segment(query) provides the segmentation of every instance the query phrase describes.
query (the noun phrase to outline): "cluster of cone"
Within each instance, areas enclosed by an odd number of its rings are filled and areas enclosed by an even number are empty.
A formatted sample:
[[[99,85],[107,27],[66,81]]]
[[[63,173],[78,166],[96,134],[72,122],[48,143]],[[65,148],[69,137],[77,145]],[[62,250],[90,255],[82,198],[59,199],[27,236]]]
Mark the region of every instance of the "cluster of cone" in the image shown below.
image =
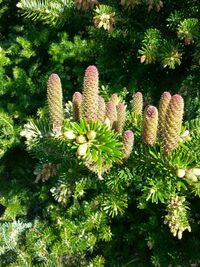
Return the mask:
[[[103,97],[99,95],[99,76],[98,71],[96,67],[91,65],[86,69],[84,78],[83,87],[83,93],[77,92],[73,94],[72,102],[73,106],[73,117],[74,121],[78,122],[81,118],[85,118],[88,123],[92,121],[98,121],[101,125],[105,124],[112,129],[113,129],[121,135],[122,135],[122,140],[124,147],[124,160],[128,159],[131,153],[133,146],[134,139],[134,135],[132,131],[128,130],[123,133],[123,129],[125,121],[126,115],[126,108],[125,104],[121,102],[117,94],[113,94],[108,102],[106,103]],[[56,133],[60,131],[63,124],[63,117],[62,94],[62,90],[60,80],[57,74],[52,74],[48,81],[47,95],[49,108],[50,117],[52,125],[53,132]]]
[[[124,146],[124,159],[128,158],[132,150],[134,138],[133,132],[129,130],[123,133],[123,129],[126,116],[126,108],[125,103],[121,102],[117,94],[113,94],[106,104],[103,97],[99,95],[99,76],[97,68],[91,65],[86,69],[84,78],[83,89],[83,93],[75,92],[72,99],[73,109],[73,115],[74,121],[78,121],[82,118],[86,118],[87,122],[94,121],[99,121],[100,124],[106,124],[121,135],[123,134],[122,139]],[[164,92],[161,97],[158,111],[156,107],[151,105],[147,106],[143,113],[143,98],[142,93],[138,92],[133,95],[132,114],[143,117],[142,138],[143,144],[152,146],[156,143],[158,136],[163,146],[164,154],[167,156],[177,147],[180,137],[184,105],[183,98],[178,94],[171,96],[170,92]],[[47,95],[53,131],[56,133],[60,131],[63,124],[63,118],[62,91],[60,79],[57,74],[52,74],[48,81]]]
[[[159,105],[159,110],[155,107],[151,105],[147,106],[143,115],[142,111],[143,107],[143,100],[141,92],[137,92],[133,98],[132,110],[132,114],[137,115],[143,116],[143,120],[142,139],[143,144],[152,146],[156,143],[158,136],[163,146],[164,154],[167,156],[176,148],[180,140],[180,136],[183,116],[184,106],[183,98],[178,94],[171,96],[170,92],[164,92],[161,97]]]
[[[99,77],[97,68],[94,66],[89,66],[85,72],[83,88],[83,95],[79,92],[75,92],[72,99],[73,107],[74,120],[77,121],[81,118],[86,118],[87,122],[94,121],[99,121],[100,124],[107,124],[111,128],[117,131],[121,136],[122,134],[126,116],[126,107],[124,103],[120,102],[119,98],[117,94],[113,94],[108,102],[106,103],[103,97],[99,95]],[[128,159],[132,150],[134,138],[133,132],[129,131],[125,131],[122,138],[123,139],[124,149],[124,159]]]

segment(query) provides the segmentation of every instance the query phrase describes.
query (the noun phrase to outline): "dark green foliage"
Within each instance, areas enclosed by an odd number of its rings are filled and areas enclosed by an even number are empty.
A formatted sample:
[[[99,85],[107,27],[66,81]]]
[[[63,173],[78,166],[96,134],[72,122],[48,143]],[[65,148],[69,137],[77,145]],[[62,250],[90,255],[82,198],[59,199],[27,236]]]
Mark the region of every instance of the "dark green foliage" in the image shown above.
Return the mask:
[[[24,0],[20,1],[0,0],[0,100],[1,104],[0,123],[0,267],[29,266],[60,266],[75,267],[79,266],[114,267],[181,266],[185,267],[198,266],[200,261],[199,214],[199,203],[200,191],[199,176],[195,178],[190,169],[200,168],[200,147],[199,127],[200,105],[199,97],[200,85],[199,78],[200,64],[200,39],[199,20],[200,4],[199,0],[171,1],[139,1],[129,0],[134,8],[124,6],[118,1],[100,1],[104,6],[96,6],[86,11],[77,9],[73,1]],[[94,160],[98,159],[95,150],[97,146],[91,147],[86,159],[76,156],[78,145],[74,141],[72,150],[69,139],[52,135],[47,118],[46,110],[42,108],[46,100],[46,82],[50,73],[57,72],[62,80],[65,102],[76,91],[81,91],[84,71],[89,64],[96,64],[100,74],[100,93],[108,101],[111,94],[116,91],[126,101],[129,109],[133,93],[139,90],[143,92],[145,104],[156,104],[162,92],[168,90],[172,93],[179,92],[185,100],[185,123],[182,130],[181,142],[176,150],[166,159],[158,142],[152,149],[141,146],[141,134],[142,116],[133,117],[128,110],[125,130],[132,129],[135,137],[134,150],[129,160],[123,164],[119,163],[121,152],[121,143],[119,137],[113,132],[96,124],[95,131],[103,131],[110,134],[96,143],[111,140],[114,156],[109,147],[104,146],[103,154],[114,164],[110,170],[99,176],[88,169],[95,166],[85,164],[91,154]],[[173,237],[164,221],[168,223],[173,210],[171,203],[177,196],[182,210],[181,221],[187,229],[190,223],[191,233],[184,231],[181,241]],[[31,119],[25,128],[30,136],[27,143],[31,157],[27,154],[19,133],[26,119],[37,113],[37,119]],[[82,131],[77,123],[69,123],[67,117],[62,133],[67,130]],[[102,12],[111,16],[107,22],[110,27],[99,23]],[[179,170],[187,171],[187,177],[178,178]],[[65,108],[66,117],[71,115],[69,102]],[[189,135],[185,134],[188,129]]]

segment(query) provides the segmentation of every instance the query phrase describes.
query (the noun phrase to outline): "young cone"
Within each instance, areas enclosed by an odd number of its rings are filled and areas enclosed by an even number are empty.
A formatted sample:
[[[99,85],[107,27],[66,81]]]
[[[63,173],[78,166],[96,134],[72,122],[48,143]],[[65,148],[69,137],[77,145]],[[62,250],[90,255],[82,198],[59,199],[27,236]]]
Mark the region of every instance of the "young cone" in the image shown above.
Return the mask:
[[[62,89],[60,79],[58,75],[53,73],[49,78],[48,80],[47,87],[47,96],[49,111],[51,121],[53,130],[53,132],[57,133],[60,132],[63,122],[63,117],[64,119],[63,112],[62,100],[63,98],[62,93]]]
[[[122,140],[124,149],[124,156],[123,160],[127,160],[129,158],[133,148],[134,139],[134,135],[132,131],[128,130],[124,132]]]
[[[177,147],[180,136],[181,130],[182,122],[184,107],[184,103],[183,98],[179,95],[177,94],[173,96],[172,97],[169,104],[166,115],[166,121],[164,131],[164,152],[167,156]]]
[[[117,110],[117,120],[115,124],[115,130],[120,134],[122,134],[123,129],[125,121],[126,113],[126,108],[124,104],[123,103],[119,103],[116,108]]]
[[[106,109],[106,105],[104,100],[103,97],[99,96],[98,99],[98,107],[97,120],[102,124],[104,123],[105,119]]]
[[[132,113],[139,115],[142,115],[143,105],[143,96],[141,92],[137,92],[133,97],[132,108]]]
[[[97,119],[98,105],[98,94],[99,80],[97,68],[94,66],[89,66],[86,70],[85,72],[84,81],[83,93],[81,107],[81,116],[86,118],[87,121],[94,121]]]
[[[171,98],[171,94],[168,92],[164,92],[161,97],[160,99],[159,108],[159,128],[158,126],[159,132],[159,136],[160,136],[162,140],[164,136],[165,123],[166,121],[166,115],[167,111]]]
[[[111,101],[109,101],[106,105],[106,116],[110,121],[111,128],[113,125],[115,128],[115,124],[117,120],[117,112],[115,104]]]
[[[82,96],[80,92],[75,92],[73,95],[72,101],[73,107],[73,117],[74,121],[78,121],[80,120],[81,112],[81,108]]]
[[[119,103],[119,98],[117,94],[118,93],[115,93],[111,95],[110,101],[112,101],[115,105],[116,107]]]
[[[149,105],[146,109],[144,113],[143,129],[142,136],[142,140],[145,145],[154,145],[156,141],[157,135],[158,117],[158,112],[156,107]]]

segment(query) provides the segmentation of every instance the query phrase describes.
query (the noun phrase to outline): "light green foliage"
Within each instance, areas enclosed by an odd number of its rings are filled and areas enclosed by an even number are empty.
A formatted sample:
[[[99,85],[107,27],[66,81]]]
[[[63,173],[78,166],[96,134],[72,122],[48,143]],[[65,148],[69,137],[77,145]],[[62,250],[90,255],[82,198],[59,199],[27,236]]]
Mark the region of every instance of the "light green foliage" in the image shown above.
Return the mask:
[[[21,215],[26,215],[27,211],[25,205],[24,207],[22,203],[23,201],[23,195],[19,198],[15,194],[14,196],[10,195],[8,199],[5,199],[5,197],[1,197],[0,202],[0,204],[4,206],[5,208],[5,212],[4,210],[2,217],[1,215],[1,220],[4,221],[8,220],[8,221],[12,220],[13,222],[16,218],[17,217]]]
[[[195,42],[193,41],[199,38],[199,25],[198,19],[190,18],[192,19],[185,19],[179,23],[178,28],[178,37],[183,40],[184,40],[186,44],[189,44]]]
[[[169,67],[171,69],[175,69],[176,65],[180,65],[181,63],[182,54],[179,52],[180,50],[177,46],[176,44],[173,44],[169,42],[165,41],[162,46],[161,51],[161,58],[163,67]]]
[[[80,36],[75,36],[73,42],[69,40],[68,41],[68,37],[67,33],[63,32],[64,33],[59,34],[60,40],[56,43],[52,43],[49,50],[49,54],[50,54],[53,60],[53,61],[58,62],[62,65],[66,60],[71,59],[75,59],[79,61],[79,62],[83,62],[87,56],[89,56],[90,51],[93,46],[91,41],[84,39],[83,38],[82,40]]]
[[[141,55],[140,59],[141,63],[143,63],[145,62],[146,64],[153,63],[156,61],[161,40],[161,35],[159,30],[157,29],[148,29],[145,33],[143,41],[142,40],[143,45],[141,49],[139,50],[139,54]]]
[[[0,112],[0,158],[4,155],[7,150],[17,141],[17,137],[16,134],[17,132],[15,128],[14,129],[13,121],[7,114],[1,111]]]
[[[85,143],[88,145],[87,151],[83,159],[87,162],[91,161],[92,162],[96,163],[99,168],[101,169],[104,163],[105,163],[109,165],[113,165],[111,164],[116,161],[120,162],[120,161],[122,157],[122,145],[119,141],[119,137],[118,134],[111,130],[105,125],[101,126],[99,122],[92,122],[88,125],[86,121],[87,120],[80,120],[80,124],[76,123],[77,122],[71,123],[71,128],[77,136],[79,135],[83,135],[87,136],[87,135],[90,131],[94,131],[96,134],[95,138],[91,140],[87,139]],[[72,143],[72,148],[78,149],[76,148],[80,146],[79,145],[76,141]]]
[[[175,69],[176,65],[180,65],[182,56],[181,52],[179,52],[178,45],[174,42],[169,41],[164,39],[162,39],[160,31],[157,29],[148,29],[145,33],[145,34],[144,38],[142,42],[143,44],[142,48],[138,51],[140,55],[140,59],[141,63],[150,64],[160,60],[162,64],[163,68],[168,67],[171,69]]]

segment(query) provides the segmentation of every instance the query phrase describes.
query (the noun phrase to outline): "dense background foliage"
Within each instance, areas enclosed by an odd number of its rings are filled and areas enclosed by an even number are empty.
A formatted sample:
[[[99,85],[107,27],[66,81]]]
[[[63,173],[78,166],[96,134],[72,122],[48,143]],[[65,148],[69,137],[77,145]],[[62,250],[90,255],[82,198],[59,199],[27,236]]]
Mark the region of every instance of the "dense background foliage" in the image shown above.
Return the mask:
[[[200,117],[200,103],[199,99],[200,85],[199,75],[200,71],[200,28],[199,24],[200,10],[200,2],[196,0],[172,1],[143,0],[111,1],[99,1],[101,5],[90,5],[86,8],[83,3],[88,1],[59,0],[59,1],[0,0],[0,138],[0,184],[0,211],[1,217],[0,266],[43,266],[42,261],[48,260],[48,254],[54,242],[54,249],[59,255],[57,232],[58,216],[64,222],[65,207],[57,205],[50,189],[63,184],[55,178],[44,183],[35,183],[34,166],[39,162],[27,153],[19,133],[27,119],[37,114],[39,119],[45,115],[46,89],[47,79],[52,72],[58,73],[62,81],[65,104],[75,91],[82,91],[84,69],[91,64],[97,65],[100,75],[100,92],[107,101],[112,92],[117,92],[129,104],[135,91],[141,91],[145,97],[145,105],[149,103],[157,104],[162,92],[180,93],[185,101],[185,121]],[[84,240],[82,247],[78,246],[74,257],[67,257],[61,261],[67,266],[83,266],[89,263],[91,254],[104,256],[106,260],[105,266],[181,266],[198,266],[200,258],[198,253],[200,248],[198,198],[191,195],[190,204],[192,223],[192,233],[186,233],[181,241],[174,238],[163,224],[164,208],[162,204],[157,205],[148,203],[146,210],[138,209],[138,195],[141,191],[136,186],[139,180],[131,181],[130,167],[121,172],[120,168],[115,167],[104,186],[98,181],[91,185],[90,176],[78,165],[69,177],[81,173],[80,179],[88,175],[86,188],[90,188],[91,198],[97,196],[95,190],[112,190],[112,177],[123,176],[120,194],[133,195],[126,210],[122,215],[103,223],[102,230],[98,237],[98,246],[92,251],[93,236],[90,237],[90,245]],[[103,266],[104,260],[98,257],[89,266]],[[91,212],[75,206],[81,215]],[[112,229],[112,239],[108,234],[108,224]],[[107,20],[102,21],[101,15],[107,15]],[[28,229],[27,236],[19,235]],[[33,254],[35,262],[29,262]],[[19,263],[15,264],[16,254],[18,258]],[[73,228],[65,221],[66,227]],[[35,232],[30,222],[35,224]],[[74,247],[76,247],[76,238],[74,237]],[[25,257],[28,262],[23,262]],[[28,249],[24,250],[24,244]]]

